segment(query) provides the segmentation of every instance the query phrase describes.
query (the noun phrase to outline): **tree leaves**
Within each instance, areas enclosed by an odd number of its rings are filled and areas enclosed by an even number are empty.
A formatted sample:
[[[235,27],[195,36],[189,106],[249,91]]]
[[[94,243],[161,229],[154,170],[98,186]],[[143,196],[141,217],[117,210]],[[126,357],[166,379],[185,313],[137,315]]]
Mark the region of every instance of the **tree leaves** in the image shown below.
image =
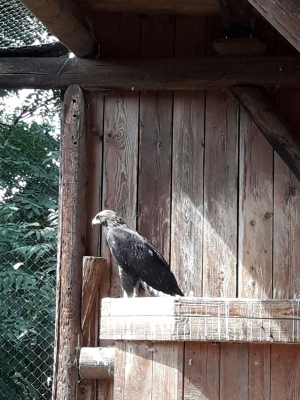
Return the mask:
[[[39,93],[29,93],[23,106],[16,101],[16,106],[9,114],[0,106],[0,293],[0,347],[1,351],[0,366],[0,397],[9,399],[24,398],[51,398],[51,391],[46,384],[47,378],[52,376],[55,299],[56,242],[58,218],[58,164],[59,140],[53,120],[54,114],[58,112],[59,101],[53,92],[48,93],[39,91]],[[0,92],[0,102],[4,102],[13,95]],[[39,118],[29,116],[39,111],[42,116],[48,113],[47,117]]]

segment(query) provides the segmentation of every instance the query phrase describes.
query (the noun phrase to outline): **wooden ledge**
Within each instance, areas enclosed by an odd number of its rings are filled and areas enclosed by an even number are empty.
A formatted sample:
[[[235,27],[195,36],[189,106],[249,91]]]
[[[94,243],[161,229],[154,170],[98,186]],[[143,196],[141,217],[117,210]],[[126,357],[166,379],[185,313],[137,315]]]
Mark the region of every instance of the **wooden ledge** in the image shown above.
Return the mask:
[[[177,341],[206,341],[229,342],[246,342],[250,343],[257,342],[296,343],[300,342],[300,300],[269,300],[247,299],[197,298],[185,298],[161,297],[159,298],[148,298],[116,299],[106,298],[102,300],[101,330],[100,335],[101,339],[120,340]]]

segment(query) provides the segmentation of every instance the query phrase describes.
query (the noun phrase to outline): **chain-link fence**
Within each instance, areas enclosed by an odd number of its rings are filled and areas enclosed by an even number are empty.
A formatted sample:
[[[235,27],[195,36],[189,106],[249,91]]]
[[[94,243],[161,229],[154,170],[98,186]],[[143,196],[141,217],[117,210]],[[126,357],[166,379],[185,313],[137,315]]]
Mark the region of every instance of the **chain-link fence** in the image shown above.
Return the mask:
[[[60,94],[54,91],[22,90],[16,92],[0,90],[0,399],[16,400],[21,399],[50,399],[52,382],[55,303],[55,281],[58,213],[58,171]],[[18,0],[0,0],[0,49],[48,43],[54,40],[40,22],[36,20]]]

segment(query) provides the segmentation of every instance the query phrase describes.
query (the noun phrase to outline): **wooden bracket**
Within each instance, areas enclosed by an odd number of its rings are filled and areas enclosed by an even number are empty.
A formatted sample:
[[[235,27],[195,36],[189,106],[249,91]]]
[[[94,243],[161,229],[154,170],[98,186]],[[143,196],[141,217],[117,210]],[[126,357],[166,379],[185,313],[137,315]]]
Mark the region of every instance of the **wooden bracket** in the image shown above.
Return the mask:
[[[115,351],[115,347],[98,347],[94,348],[90,347],[84,347],[80,349],[79,364],[79,369],[80,375],[82,379],[112,379],[114,373]]]

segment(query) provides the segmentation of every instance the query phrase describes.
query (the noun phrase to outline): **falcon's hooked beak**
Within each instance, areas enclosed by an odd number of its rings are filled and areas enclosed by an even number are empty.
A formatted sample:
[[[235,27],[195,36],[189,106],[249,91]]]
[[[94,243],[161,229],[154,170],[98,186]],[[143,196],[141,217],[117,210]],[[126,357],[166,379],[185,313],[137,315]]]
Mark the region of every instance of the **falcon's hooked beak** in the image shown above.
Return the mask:
[[[103,224],[105,222],[105,218],[103,218],[100,214],[102,213],[98,213],[94,218],[92,221],[92,226],[99,225]]]

